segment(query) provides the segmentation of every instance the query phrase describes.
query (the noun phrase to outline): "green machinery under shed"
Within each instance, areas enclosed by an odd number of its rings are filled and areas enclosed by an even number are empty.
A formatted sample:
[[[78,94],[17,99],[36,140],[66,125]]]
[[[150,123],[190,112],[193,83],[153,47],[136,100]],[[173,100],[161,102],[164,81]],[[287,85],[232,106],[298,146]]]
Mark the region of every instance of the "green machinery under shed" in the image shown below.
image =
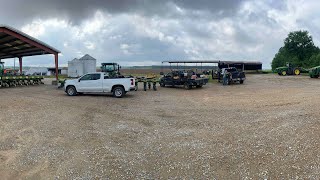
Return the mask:
[[[26,34],[18,30],[8,26],[0,25],[0,86],[9,86],[24,85],[35,84],[40,83],[43,77],[39,76],[25,76],[22,71],[23,57],[27,57],[39,55],[45,55],[52,54],[54,57],[56,74],[56,78],[58,81],[58,55],[60,51],[50,46],[45,43]],[[19,73],[7,73],[3,63],[1,60],[6,59],[11,59],[14,58],[19,58]]]

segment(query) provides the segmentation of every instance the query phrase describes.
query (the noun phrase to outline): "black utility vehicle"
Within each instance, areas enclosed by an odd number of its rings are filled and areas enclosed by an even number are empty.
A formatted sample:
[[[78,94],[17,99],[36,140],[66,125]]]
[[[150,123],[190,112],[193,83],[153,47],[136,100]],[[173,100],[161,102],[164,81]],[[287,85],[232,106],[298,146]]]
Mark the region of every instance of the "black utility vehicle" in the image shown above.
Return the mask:
[[[243,84],[246,77],[244,72],[240,71],[236,68],[235,67],[231,67],[229,68],[222,68],[219,77],[219,82],[223,81],[223,85],[230,85],[231,83],[235,83],[240,82],[238,83]]]
[[[161,87],[170,86],[179,86],[184,85],[182,86],[186,89],[190,89],[193,87],[202,87],[202,86],[207,84],[209,79],[207,78],[201,77],[201,75],[196,73],[192,71],[173,71],[165,75],[162,72],[161,75],[163,75],[159,82]]]

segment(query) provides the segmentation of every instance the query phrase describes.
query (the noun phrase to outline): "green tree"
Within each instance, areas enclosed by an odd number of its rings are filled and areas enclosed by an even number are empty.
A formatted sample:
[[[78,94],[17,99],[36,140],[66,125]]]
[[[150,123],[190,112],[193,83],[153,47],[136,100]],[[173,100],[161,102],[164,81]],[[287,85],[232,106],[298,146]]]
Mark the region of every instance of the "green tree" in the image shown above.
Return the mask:
[[[289,62],[297,66],[302,67],[308,68],[314,66],[316,62],[314,55],[316,55],[320,53],[319,48],[314,45],[313,40],[311,35],[309,35],[308,31],[296,31],[294,32],[290,32],[287,37],[284,41],[284,46],[280,48],[278,52],[275,56],[272,62],[272,69],[274,69],[278,67],[283,66],[288,62]],[[311,57],[313,57],[313,60],[311,60]]]

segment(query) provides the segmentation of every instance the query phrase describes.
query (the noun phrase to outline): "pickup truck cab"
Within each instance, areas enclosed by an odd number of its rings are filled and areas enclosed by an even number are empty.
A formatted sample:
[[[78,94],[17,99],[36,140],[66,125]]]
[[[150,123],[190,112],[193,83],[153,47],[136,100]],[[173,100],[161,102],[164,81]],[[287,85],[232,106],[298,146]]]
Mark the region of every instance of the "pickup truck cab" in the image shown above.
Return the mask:
[[[64,88],[65,92],[70,96],[74,96],[80,93],[112,93],[114,97],[120,98],[124,96],[127,92],[136,90],[135,89],[135,79],[133,78],[122,78],[112,77],[108,75],[110,74],[103,72],[95,72],[97,73],[92,73],[86,74],[77,79],[67,80],[65,81]]]

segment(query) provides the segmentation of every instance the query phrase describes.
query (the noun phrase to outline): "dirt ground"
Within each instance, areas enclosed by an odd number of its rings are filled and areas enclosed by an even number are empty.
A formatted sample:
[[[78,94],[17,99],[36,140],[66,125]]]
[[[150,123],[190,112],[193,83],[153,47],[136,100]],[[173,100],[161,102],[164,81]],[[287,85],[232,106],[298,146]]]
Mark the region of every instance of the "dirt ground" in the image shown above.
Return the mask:
[[[1,179],[170,179],[320,179],[320,173],[320,79],[311,79],[306,76],[292,77],[282,77],[275,75],[249,75],[244,85],[223,86],[216,83],[209,84],[201,89],[188,90],[171,88],[160,88],[156,91],[142,91],[132,92],[122,99],[117,99],[107,95],[83,95],[69,98],[63,91],[51,86],[8,88],[0,89],[1,106],[0,129],[0,169]]]

